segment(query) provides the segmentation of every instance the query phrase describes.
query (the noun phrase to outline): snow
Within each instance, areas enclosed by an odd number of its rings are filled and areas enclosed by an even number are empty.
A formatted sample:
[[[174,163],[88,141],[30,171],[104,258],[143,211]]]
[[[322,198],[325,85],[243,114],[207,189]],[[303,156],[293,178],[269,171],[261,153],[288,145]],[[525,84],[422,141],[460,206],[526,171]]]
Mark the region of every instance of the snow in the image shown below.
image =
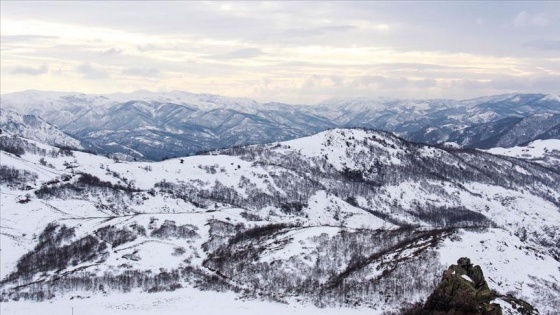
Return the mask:
[[[338,227],[322,226],[310,227],[294,230],[280,237],[269,241],[269,247],[266,251],[262,253],[259,260],[262,262],[272,262],[276,260],[286,260],[293,256],[302,257],[312,255],[315,257],[308,259],[304,259],[310,266],[314,265],[316,260],[317,252],[315,251],[316,245],[311,239],[316,236],[325,234],[331,238],[340,232],[341,228]],[[273,243],[281,243],[283,242],[288,242],[283,246],[273,246]]]
[[[352,309],[348,308],[318,308],[310,305],[274,303],[269,301],[247,300],[242,300],[235,294],[210,291],[202,291],[192,288],[183,288],[173,292],[143,293],[134,293],[123,294],[117,293],[106,296],[96,295],[82,299],[78,298],[70,299],[70,297],[58,298],[41,303],[27,301],[0,303],[0,313],[8,315],[57,315],[64,314],[87,315],[133,315],[187,314],[191,313],[209,315],[221,315],[225,314],[240,315],[282,314],[307,315],[355,315],[365,314],[372,315],[379,314],[383,312],[367,308]],[[82,296],[88,296],[88,293],[83,293]],[[80,296],[80,292],[73,295]]]
[[[181,91],[155,92],[141,90],[130,93],[96,94],[84,94],[68,92],[58,92],[36,91],[27,91],[5,94],[2,95],[2,105],[6,106],[21,113],[26,113],[39,108],[42,110],[51,109],[62,109],[73,106],[80,105],[84,105],[93,108],[108,108],[120,103],[124,103],[130,101],[140,100],[146,102],[171,103],[186,105],[205,110],[210,110],[218,108],[238,107],[243,108],[250,108],[255,106],[256,102],[247,98],[238,98],[207,94],[198,94]],[[148,107],[144,107],[148,112],[152,112]]]
[[[37,117],[25,117],[15,112],[3,109],[0,112],[0,126],[3,131],[39,141],[41,142],[59,146],[67,146],[79,149],[83,149],[80,141],[70,136]]]
[[[0,237],[2,256],[2,261],[0,273],[3,276],[13,271],[18,258],[33,247],[35,243],[34,236],[39,234],[48,223],[59,220],[90,217],[108,216],[97,209],[89,202],[79,200],[46,202],[36,199],[31,199],[31,201],[25,204],[18,203],[18,197],[22,195],[22,192],[18,190],[13,190],[3,186],[0,196],[0,206],[2,210],[2,234]]]
[[[395,227],[395,225],[373,216],[362,209],[353,206],[335,196],[327,194],[325,191],[319,191],[309,199],[309,204],[305,212],[307,213],[310,223],[316,225],[339,225],[357,228],[382,229],[390,229]],[[338,220],[334,218],[336,216],[340,218]]]
[[[560,95],[549,94],[547,95],[540,100],[543,100],[548,101],[559,102],[560,104]]]
[[[528,246],[511,233],[501,229],[491,229],[483,233],[476,231],[465,230],[455,238],[446,239],[438,250],[442,265],[447,266],[457,263],[458,258],[468,257],[474,265],[480,265],[490,288],[502,293],[513,292],[519,297],[534,302],[538,297],[537,291],[539,287],[538,279],[542,279],[556,283],[560,283],[560,277],[558,273],[560,262]]]
[[[493,148],[485,151],[493,154],[502,155],[533,160],[540,160],[549,157],[554,160],[560,164],[560,139],[548,139],[546,140],[536,140],[525,146],[520,146],[509,148]]]
[[[135,240],[114,248],[103,265],[90,268],[102,273],[125,262],[138,270],[154,270],[179,267],[188,258],[194,266],[200,266],[206,257],[201,247],[209,239],[208,220],[215,219],[254,226],[271,223],[294,222],[303,225],[270,240],[260,258],[264,262],[309,255],[312,259],[302,261],[312,266],[313,237],[325,234],[331,238],[344,229],[391,230],[396,226],[329,193],[328,189],[316,191],[308,200],[301,217],[273,214],[270,207],[254,211],[264,220],[248,222],[239,214],[246,210],[219,204],[212,213],[183,200],[162,195],[150,196],[142,192],[132,201],[134,212],[117,215],[99,207],[91,200],[43,200],[34,198],[24,205],[17,201],[28,192],[1,185],[2,233],[0,237],[2,253],[2,276],[14,270],[17,258],[34,247],[33,235],[38,233],[50,222],[57,221],[76,228],[78,238],[106,226],[129,227],[133,224],[148,226],[154,217],[158,226],[169,219],[178,225],[192,224],[198,228],[198,236],[191,239],[158,239],[140,236]],[[358,196],[356,203],[411,224],[429,226],[411,215],[420,200],[436,207],[464,207],[483,214],[494,221],[498,227],[484,231],[466,230],[458,237],[446,238],[437,250],[443,266],[454,264],[459,257],[467,256],[476,264],[481,265],[491,287],[503,292],[514,291],[534,302],[540,279],[559,284],[558,272],[560,265],[545,252],[543,247],[530,242],[542,238],[555,241],[549,233],[560,226],[560,213],[556,204],[527,192],[487,184],[442,182],[433,180],[403,181],[397,184],[384,186],[369,200]],[[36,188],[43,182],[80,172],[91,174],[103,180],[122,185],[133,182],[136,187],[146,190],[163,180],[178,184],[192,184],[199,188],[208,188],[219,182],[244,196],[249,194],[241,185],[242,177],[263,192],[280,191],[269,178],[280,166],[262,166],[236,156],[218,155],[193,156],[154,163],[140,162],[118,162],[104,157],[76,151],[73,156],[43,157],[53,168],[40,165],[40,155],[27,153],[20,157],[0,151],[1,164],[38,173],[38,181],[29,184]],[[60,313],[63,307],[74,306],[82,312],[110,313],[114,311],[155,313],[194,310],[208,314],[223,312],[223,305],[230,312],[256,312],[266,305],[266,309],[296,314],[305,311],[312,314],[317,309],[293,301],[290,305],[237,300],[233,294],[220,295],[225,302],[219,305],[202,301],[220,294],[187,288],[171,293],[116,295],[108,297],[94,296],[88,299],[68,301],[68,296],[44,303],[18,302],[2,303],[2,312],[8,314]],[[286,142],[270,148],[280,153],[296,153],[312,159],[325,155],[337,170],[347,167],[358,169],[364,167],[345,151],[350,149],[346,142],[352,137],[352,152],[363,153],[369,163],[373,163],[371,157],[379,157],[381,162],[388,165],[400,163],[399,154],[404,154],[406,149],[398,139],[383,133],[336,129],[313,136]],[[448,153],[433,147],[426,147],[413,152],[424,156],[448,158]],[[412,256],[413,248],[407,248],[386,256],[395,258]],[[515,234],[526,228],[528,240],[523,243]],[[183,256],[173,255],[177,246],[185,249]],[[359,313],[365,310],[343,309],[338,312]],[[50,150],[50,146],[29,140],[39,147]],[[324,309],[321,314],[335,313],[336,309]],[[550,192],[550,198],[559,198],[560,192]],[[551,152],[550,144],[542,148],[543,153]],[[516,166],[513,171],[526,173],[524,168]],[[67,163],[75,165],[74,171],[66,168]],[[378,271],[372,271],[367,277],[374,277]],[[276,241],[284,242],[282,246],[274,245]],[[368,314],[376,313],[368,308]],[[538,142],[531,146],[540,147]]]
[[[383,133],[372,133],[365,130],[355,129],[334,129],[310,136],[284,142],[283,144],[303,155],[310,158],[317,157],[322,155],[327,157],[328,161],[338,170],[342,170],[346,167],[353,169],[358,167],[356,164],[356,159],[347,155],[347,150],[351,150],[356,154],[364,153],[369,154],[371,149],[362,143],[365,141],[369,145],[379,148],[378,159],[384,164],[388,164],[397,165],[401,164],[401,160],[397,158],[397,155],[402,152],[400,145],[393,137]],[[357,147],[348,148],[348,139],[352,139],[352,143]]]
[[[251,99],[192,93],[181,91],[158,92],[142,91],[101,95],[73,93],[61,93],[34,91],[2,94],[2,107],[24,114],[36,115],[72,134],[79,135],[91,143],[103,148],[110,142],[122,142],[123,132],[131,130],[133,134],[127,134],[127,146],[134,148],[149,159],[158,160],[165,156],[187,155],[197,151],[251,143],[261,143],[296,138],[334,127],[352,126],[382,129],[397,132],[403,136],[412,135],[427,115],[433,127],[444,123],[458,126],[501,119],[511,115],[510,111],[490,107],[488,103],[510,102],[513,106],[522,105],[526,99],[540,96],[542,99],[523,107],[520,114],[527,115],[543,112],[558,113],[549,102],[555,102],[558,96],[552,95],[510,94],[460,101],[435,99],[429,100],[404,100],[380,98],[334,98],[315,105],[304,106],[273,103],[260,104]],[[439,141],[448,139],[450,129],[437,134],[442,137]],[[126,148],[113,147],[111,151],[129,153]]]
[[[498,298],[498,299],[493,300],[492,303],[494,303],[500,305],[502,309],[502,314],[505,315],[515,315],[519,314],[512,306],[512,305],[503,300]]]

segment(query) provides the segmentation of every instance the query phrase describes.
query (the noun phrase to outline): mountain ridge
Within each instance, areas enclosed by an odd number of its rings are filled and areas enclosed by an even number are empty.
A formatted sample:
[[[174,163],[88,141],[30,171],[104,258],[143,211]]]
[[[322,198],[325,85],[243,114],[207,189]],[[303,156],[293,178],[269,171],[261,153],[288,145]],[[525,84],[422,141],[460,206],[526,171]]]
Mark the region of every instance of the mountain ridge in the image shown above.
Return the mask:
[[[164,157],[189,155],[197,152],[232,146],[273,142],[298,138],[336,127],[361,127],[385,130],[396,133],[410,140],[432,144],[448,141],[453,134],[456,142],[463,143],[469,136],[460,134],[460,130],[482,124],[492,124],[501,120],[526,117],[543,114],[560,114],[560,98],[554,95],[538,94],[510,94],[459,101],[451,100],[400,100],[380,98],[335,98],[313,105],[293,105],[277,103],[260,103],[246,98],[230,98],[217,95],[199,94],[177,91],[160,93],[143,91],[105,95],[96,95],[61,93],[51,95],[47,92],[33,91],[2,95],[1,105],[5,108],[39,116],[77,138],[92,143],[110,153],[129,153],[133,150],[152,160],[160,160]],[[559,133],[553,130],[536,135],[535,139],[557,138]],[[515,141],[507,144],[513,146],[523,144]],[[539,126],[535,123],[530,128]]]

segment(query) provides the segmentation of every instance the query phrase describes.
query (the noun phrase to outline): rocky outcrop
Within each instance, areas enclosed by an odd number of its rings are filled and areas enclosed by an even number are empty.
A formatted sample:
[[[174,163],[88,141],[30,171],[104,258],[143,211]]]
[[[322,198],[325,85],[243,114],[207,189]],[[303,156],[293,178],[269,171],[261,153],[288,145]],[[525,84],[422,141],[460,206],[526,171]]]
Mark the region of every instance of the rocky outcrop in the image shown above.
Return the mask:
[[[460,258],[457,265],[451,265],[444,273],[441,282],[428,299],[422,310],[422,314],[447,315],[465,315],[469,314],[484,315],[502,315],[502,310],[500,305],[492,302],[497,295],[490,290],[479,265],[473,266],[469,258]]]
[[[429,297],[424,305],[417,303],[396,313],[389,312],[388,314],[409,315],[540,315],[539,311],[527,302],[510,295],[504,296],[490,289],[484,277],[481,267],[477,265],[473,266],[469,258],[463,257],[458,260],[456,265],[452,265],[444,272],[440,283]]]
[[[539,311],[526,301],[517,298],[509,295],[498,298],[503,301],[502,306],[503,304],[503,311],[504,315],[540,315]]]

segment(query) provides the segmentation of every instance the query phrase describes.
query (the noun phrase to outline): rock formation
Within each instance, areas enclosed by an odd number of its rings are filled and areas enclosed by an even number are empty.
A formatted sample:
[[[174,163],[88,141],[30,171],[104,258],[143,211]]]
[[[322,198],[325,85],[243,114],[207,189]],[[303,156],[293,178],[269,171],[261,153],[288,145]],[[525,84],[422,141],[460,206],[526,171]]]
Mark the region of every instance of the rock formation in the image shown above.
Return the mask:
[[[428,299],[423,309],[425,314],[441,314],[458,315],[477,314],[484,315],[502,315],[502,310],[499,304],[490,303],[496,296],[489,288],[480,266],[473,266],[468,258],[463,257],[459,259],[457,265],[451,265],[444,273],[441,282]]]
[[[402,315],[537,315],[540,313],[528,303],[510,295],[504,296],[498,294],[490,289],[484,277],[481,267],[477,265],[474,267],[469,258],[463,257],[458,260],[456,265],[452,265],[444,272],[440,283],[428,298],[424,306],[417,305],[411,309],[406,310],[401,312]]]

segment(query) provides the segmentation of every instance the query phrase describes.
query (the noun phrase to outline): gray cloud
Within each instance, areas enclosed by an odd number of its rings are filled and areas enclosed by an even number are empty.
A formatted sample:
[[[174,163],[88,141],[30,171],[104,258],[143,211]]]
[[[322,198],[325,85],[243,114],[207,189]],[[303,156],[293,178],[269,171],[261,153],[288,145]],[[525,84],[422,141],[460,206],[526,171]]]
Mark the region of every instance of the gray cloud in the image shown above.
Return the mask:
[[[83,63],[76,67],[76,71],[81,74],[82,74],[85,79],[104,79],[108,77],[108,73],[99,69],[94,68],[91,64],[86,62],[87,63]]]
[[[402,50],[433,50],[476,53],[482,52],[499,55],[510,54],[525,54],[512,48],[520,41],[525,42],[536,39],[536,35],[549,37],[557,33],[560,8],[553,3],[506,2],[480,3],[444,3],[414,2],[407,3],[407,10],[402,10],[402,3],[376,2],[313,2],[261,3],[235,2],[227,3],[228,9],[221,8],[225,5],[218,2],[139,2],[132,8],[128,2],[106,2],[52,3],[43,6],[32,3],[6,3],[1,14],[20,19],[36,19],[87,26],[92,26],[155,35],[172,35],[190,39],[237,40],[256,46],[264,44],[298,45],[302,43],[335,46],[361,46],[376,45],[396,48]],[[528,28],[523,32],[511,37],[511,30],[503,25],[513,25],[515,18],[518,25],[542,25],[536,28]],[[378,31],[367,24],[387,24],[390,30],[389,35],[380,35]],[[149,48],[147,43],[138,45],[140,49]],[[350,31],[353,36],[340,36]],[[456,40],[457,34],[461,34],[461,41]],[[150,17],[150,23],[146,23],[146,16]],[[485,21],[483,26],[476,21]]]
[[[547,50],[560,51],[560,40],[534,40],[536,41],[532,41],[524,43],[523,46],[542,50]]]
[[[44,64],[42,66],[35,68],[34,67],[18,66],[11,72],[12,74],[21,75],[28,75],[35,76],[42,75],[48,73],[48,65]]]
[[[141,77],[157,77],[160,75],[160,71],[158,69],[152,68],[140,68],[137,67],[133,68],[129,68],[123,69],[122,74],[127,75]]]
[[[57,36],[30,35],[1,35],[0,40],[1,42],[6,44],[9,43],[36,42],[40,42],[54,40],[61,38]]]
[[[121,49],[111,48],[102,52],[102,55],[110,56],[111,55],[119,55],[123,52],[122,51]]]

